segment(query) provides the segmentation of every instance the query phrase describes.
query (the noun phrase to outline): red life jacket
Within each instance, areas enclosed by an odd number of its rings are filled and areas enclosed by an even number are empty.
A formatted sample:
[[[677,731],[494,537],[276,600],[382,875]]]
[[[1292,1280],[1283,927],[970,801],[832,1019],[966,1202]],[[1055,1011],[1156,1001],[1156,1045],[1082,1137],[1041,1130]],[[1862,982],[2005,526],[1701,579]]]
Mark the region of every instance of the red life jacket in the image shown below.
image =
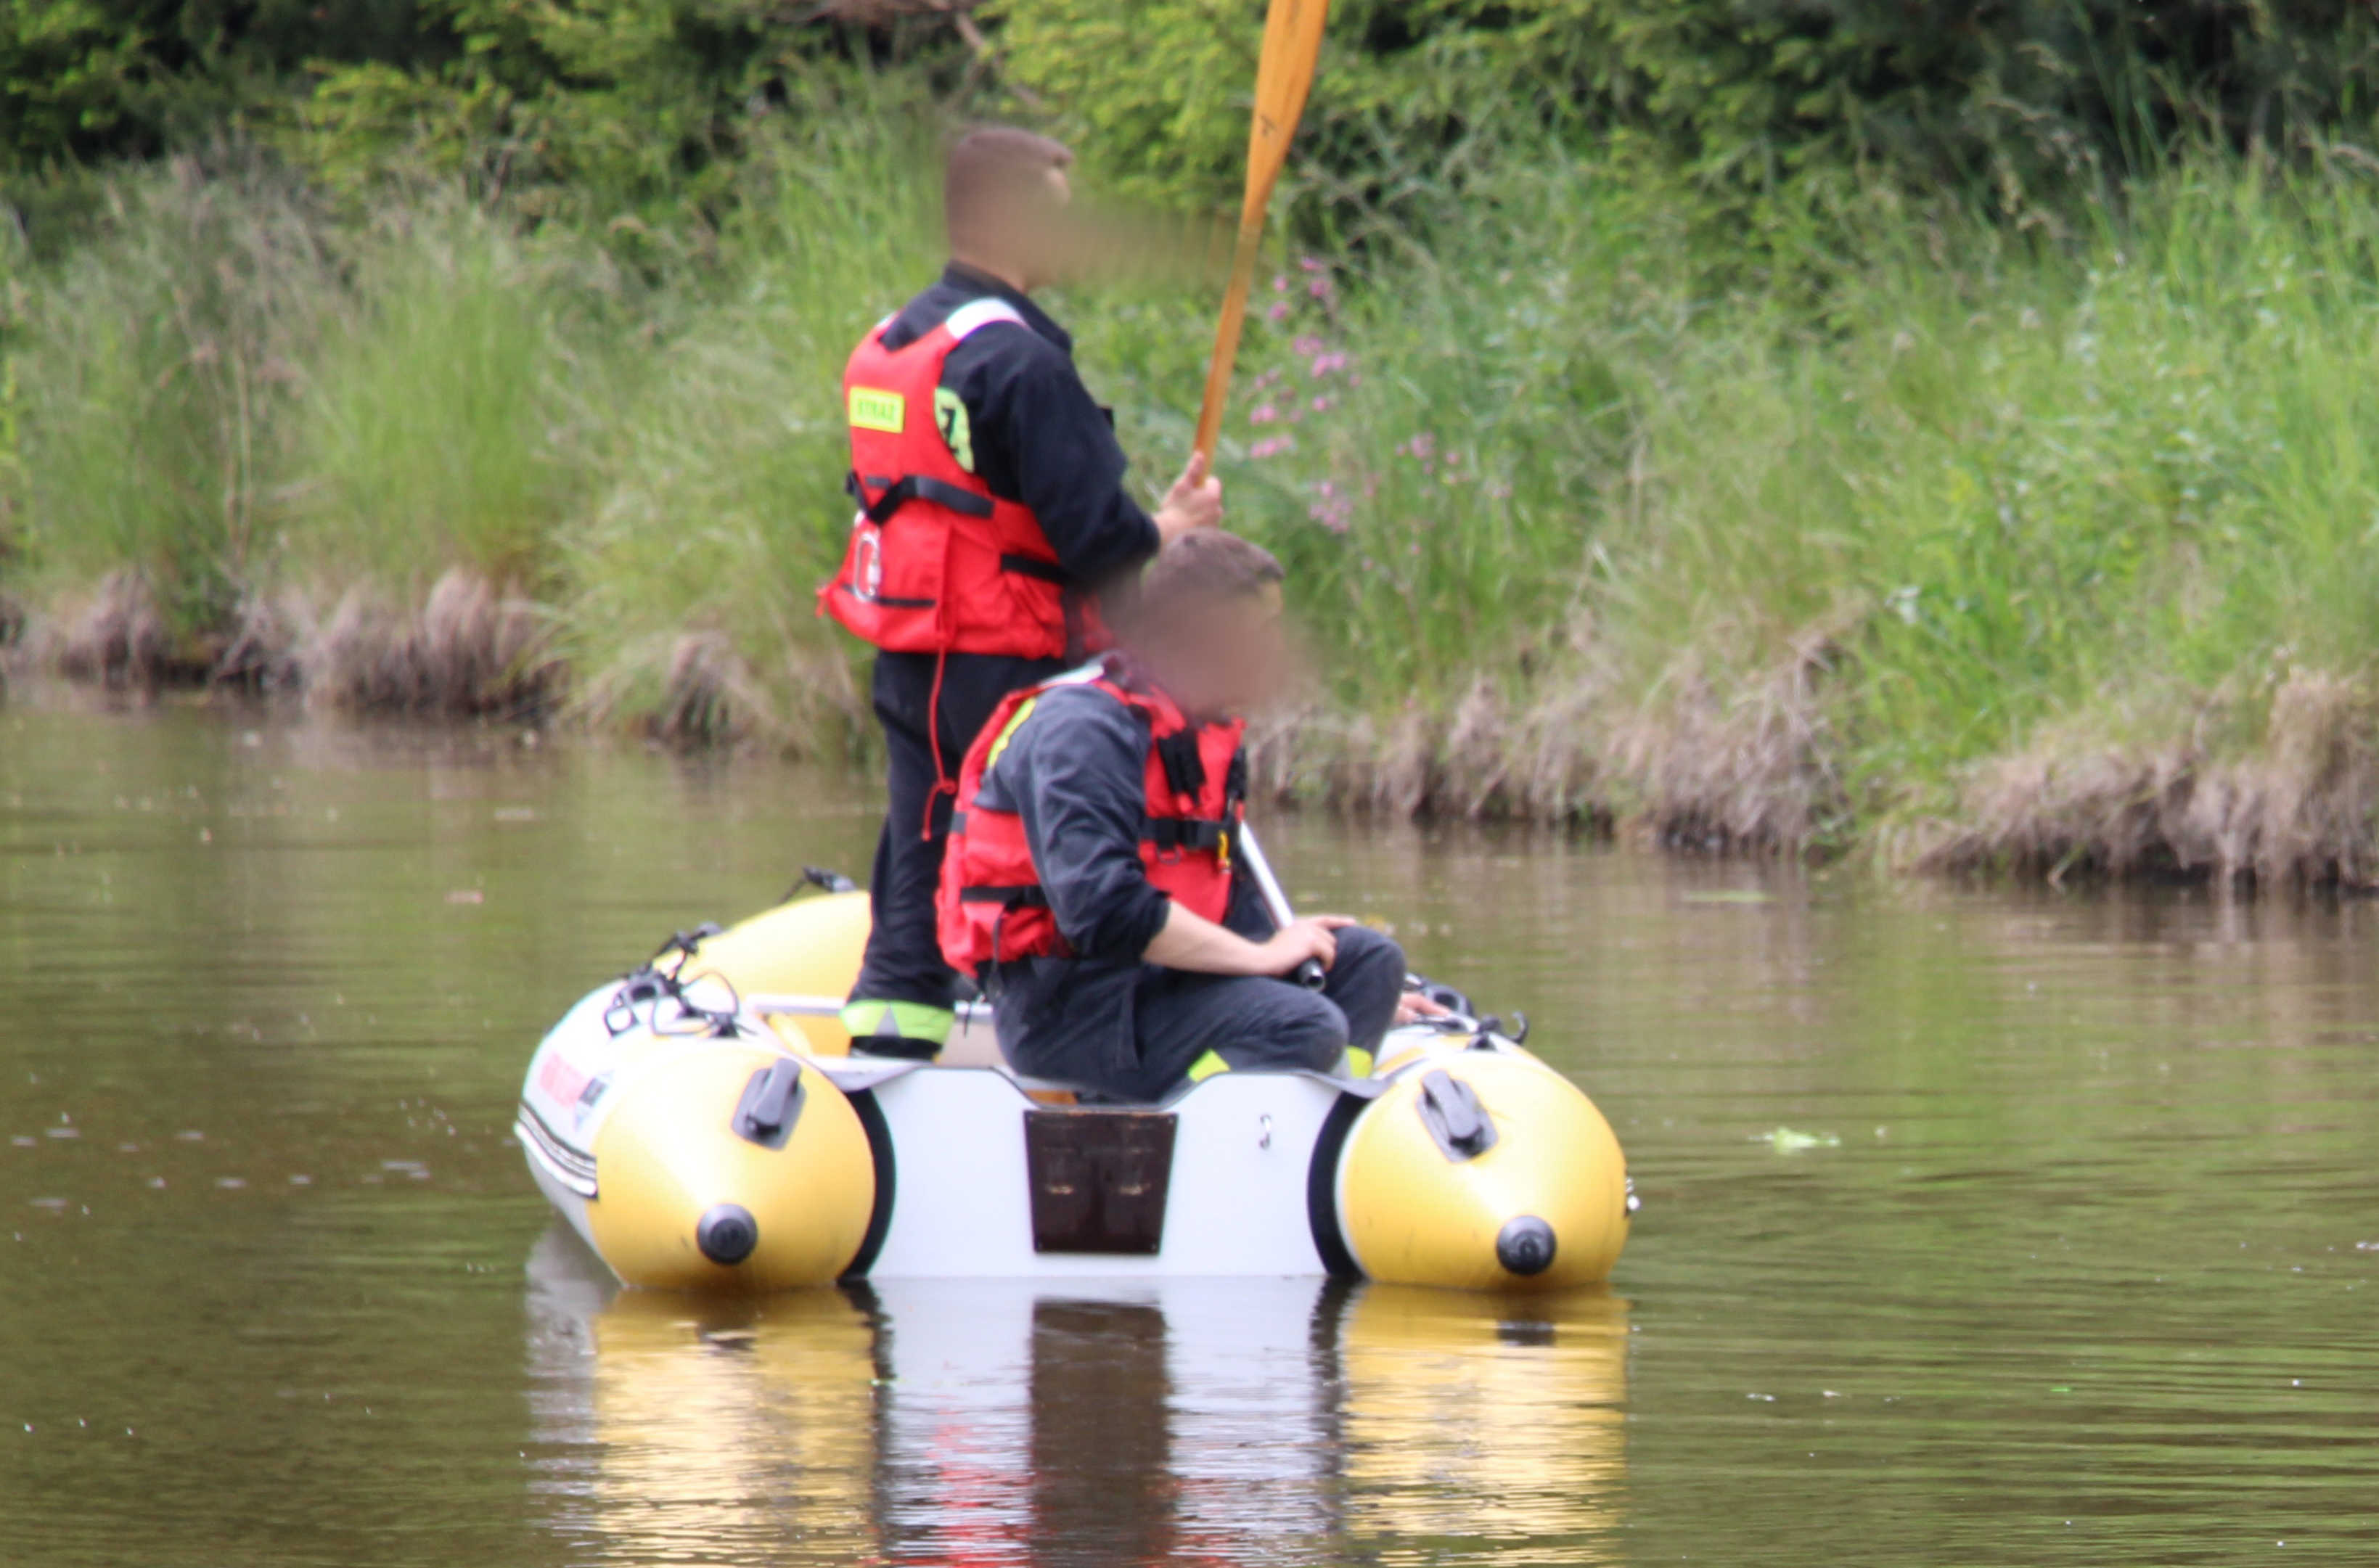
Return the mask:
[[[1068,579],[1032,510],[996,496],[953,454],[938,393],[946,357],[970,333],[999,321],[1024,325],[1021,315],[1004,301],[985,297],[960,308],[936,327],[897,350],[883,345],[889,320],[866,334],[849,360],[843,387],[852,455],[847,486],[858,504],[841,569],[819,592],[819,609],[861,638],[887,651],[1003,655],[1032,658],[1081,657],[1110,644],[1092,602],[1067,592]]]
[[[1044,694],[1059,685],[1088,684],[1130,709],[1147,728],[1146,795],[1140,854],[1151,884],[1196,914],[1219,923],[1228,908],[1231,879],[1229,834],[1243,816],[1244,776],[1240,761],[1242,721],[1193,726],[1171,700],[1153,687],[1128,685],[1111,661],[1008,695],[972,744],[962,766],[937,897],[938,936],[946,960],[972,976],[987,965],[1034,957],[1071,957],[1042,888],[1020,815],[982,800],[985,775]]]

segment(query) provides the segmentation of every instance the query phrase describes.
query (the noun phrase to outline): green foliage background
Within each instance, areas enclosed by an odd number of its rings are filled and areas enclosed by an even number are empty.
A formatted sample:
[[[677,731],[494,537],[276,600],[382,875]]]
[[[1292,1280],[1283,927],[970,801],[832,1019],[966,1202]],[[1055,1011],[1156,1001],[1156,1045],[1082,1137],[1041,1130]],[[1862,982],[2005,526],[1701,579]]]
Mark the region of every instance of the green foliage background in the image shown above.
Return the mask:
[[[976,60],[927,6],[791,7],[763,0],[271,0],[170,6],[149,0],[8,0],[0,6],[0,158],[15,175],[94,158],[151,155],[233,123],[289,140],[310,164],[349,181],[380,173],[399,151],[507,187],[557,184],[610,202],[719,198],[728,182],[703,174],[743,150],[755,117],[809,98],[806,83],[835,62],[900,66],[947,90],[1059,120],[1127,189],[1169,201],[1225,199],[1236,179],[1262,0],[990,0],[981,17],[992,54]],[[1840,202],[1868,180],[1976,182],[2015,213],[2082,172],[2135,162],[2185,122],[2235,144],[2311,135],[2367,112],[2379,64],[2370,7],[2339,0],[2206,0],[2154,7],[2110,0],[1339,0],[1303,148],[1308,172],[1330,187],[1342,222],[1396,205],[1467,140],[1523,124],[1640,143],[1705,184],[1746,195],[1801,186]]]
[[[1284,556],[1316,646],[1316,689],[1268,766],[1278,787],[1361,805],[1642,818],[1690,843],[1895,846],[1913,857],[2379,877],[2379,579],[2370,562],[2379,300],[2371,12],[2341,4],[1710,0],[1341,0],[1260,294],[1221,458],[1234,522]],[[336,691],[446,690],[383,668],[462,645],[491,593],[513,596],[493,658],[563,668],[580,712],[672,738],[743,736],[817,751],[865,745],[853,647],[808,613],[844,528],[837,370],[856,332],[931,273],[934,143],[956,122],[996,115],[1071,136],[1094,189],[1199,220],[1234,205],[1262,8],[1257,0],[988,0],[974,34],[891,0],[823,15],[737,0],[431,0],[312,7],[0,0],[0,637],[152,645],[178,670],[251,681],[310,661]],[[1151,493],[1182,456],[1213,293],[1177,273],[1072,291],[1055,302]]]

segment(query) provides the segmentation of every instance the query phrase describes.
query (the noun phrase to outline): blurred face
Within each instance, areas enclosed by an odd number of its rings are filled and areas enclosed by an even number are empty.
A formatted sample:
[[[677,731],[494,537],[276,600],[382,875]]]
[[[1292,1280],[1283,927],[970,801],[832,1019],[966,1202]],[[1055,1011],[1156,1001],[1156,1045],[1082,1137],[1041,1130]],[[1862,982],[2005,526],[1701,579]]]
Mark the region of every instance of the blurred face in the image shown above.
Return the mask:
[[[1081,252],[1087,248],[1078,235],[1079,221],[1071,211],[1072,187],[1066,170],[1054,166],[1042,169],[1031,185],[1013,187],[996,204],[986,203],[963,221],[953,218],[949,237],[953,257],[1029,291],[1070,281],[1081,271]]]
[[[1028,287],[1035,289],[1074,282],[1085,271],[1084,245],[1070,210],[1073,194],[1069,174],[1062,168],[1046,170],[1046,189],[1031,219],[1020,224],[1016,232],[1018,264],[1029,280]]]
[[[1280,584],[1266,584],[1254,594],[1185,606],[1162,647],[1147,654],[1157,680],[1194,719],[1207,720],[1241,717],[1261,708],[1283,692],[1294,673],[1292,649]]]

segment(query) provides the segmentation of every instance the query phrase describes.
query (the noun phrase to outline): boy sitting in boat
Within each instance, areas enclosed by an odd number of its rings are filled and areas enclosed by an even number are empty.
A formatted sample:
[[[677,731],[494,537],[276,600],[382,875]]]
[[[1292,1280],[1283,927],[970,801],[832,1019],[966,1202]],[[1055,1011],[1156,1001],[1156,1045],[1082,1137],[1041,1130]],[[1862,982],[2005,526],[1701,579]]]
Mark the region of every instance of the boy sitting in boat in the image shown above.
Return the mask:
[[[1234,874],[1232,849],[1247,789],[1242,716],[1276,694],[1290,673],[1279,562],[1258,545],[1213,528],[1172,538],[1153,561],[1119,629],[1124,650],[1007,698],[966,754],[936,906],[943,953],[992,997],[997,1043],[1015,1069],[1127,1099],[1155,1100],[1184,1082],[1235,1068],[1368,1069],[1371,1055],[1398,1013],[1406,963],[1395,942],[1340,915],[1313,916],[1275,929],[1250,878]],[[1286,978],[1310,959],[1321,964],[1325,983],[1311,990]]]

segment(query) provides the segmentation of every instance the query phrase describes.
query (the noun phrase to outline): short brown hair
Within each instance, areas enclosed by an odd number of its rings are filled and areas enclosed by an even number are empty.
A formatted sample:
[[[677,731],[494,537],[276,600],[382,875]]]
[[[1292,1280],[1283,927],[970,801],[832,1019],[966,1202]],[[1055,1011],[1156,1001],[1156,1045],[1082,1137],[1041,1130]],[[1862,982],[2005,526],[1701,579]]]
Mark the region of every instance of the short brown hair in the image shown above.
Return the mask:
[[[970,130],[950,142],[945,160],[944,209],[946,227],[954,242],[988,223],[1013,220],[1020,209],[1029,212],[1046,203],[1048,173],[1069,169],[1075,160],[1070,149],[1054,139],[1014,127],[993,126]]]
[[[1208,526],[1177,536],[1149,562],[1133,592],[1111,597],[1111,609],[1126,639],[1136,643],[1165,637],[1197,607],[1250,597],[1286,580],[1286,570],[1271,552],[1241,537]]]

